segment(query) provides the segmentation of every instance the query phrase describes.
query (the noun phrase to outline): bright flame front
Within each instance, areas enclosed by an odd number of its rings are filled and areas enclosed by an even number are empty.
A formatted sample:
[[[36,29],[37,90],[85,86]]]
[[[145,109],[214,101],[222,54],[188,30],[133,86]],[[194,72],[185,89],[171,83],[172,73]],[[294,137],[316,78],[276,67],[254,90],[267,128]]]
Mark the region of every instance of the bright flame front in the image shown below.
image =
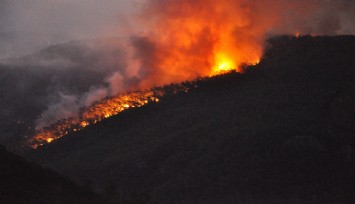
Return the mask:
[[[138,59],[143,68],[149,70],[142,84],[141,88],[153,87],[171,83],[192,80],[198,77],[211,76],[227,72],[233,70],[240,71],[241,66],[245,64],[252,64],[261,58],[263,47],[262,42],[264,37],[263,31],[253,25],[260,24],[260,21],[253,22],[248,18],[250,8],[241,7],[240,2],[225,0],[217,1],[208,0],[204,1],[159,1],[160,8],[154,3],[149,4],[144,13],[146,17],[142,19],[142,24],[149,26],[142,34],[135,44],[138,52]]]
[[[50,143],[70,133],[78,131],[83,129],[90,125],[95,124],[100,121],[104,119],[118,114],[123,111],[127,109],[136,107],[140,107],[149,103],[154,102],[159,102],[159,98],[163,96],[167,93],[160,89],[153,89],[149,90],[139,91],[123,94],[112,98],[108,98],[97,103],[85,109],[78,117],[66,119],[58,122],[54,124],[49,127],[39,130],[37,134],[32,138],[31,145],[34,149],[47,143]],[[187,87],[177,85],[173,87],[173,93],[186,92],[190,89]]]
[[[224,54],[218,54],[217,53],[216,58],[215,66],[213,67],[211,75],[215,75],[227,72],[233,70],[235,70],[237,68],[235,63],[232,59],[228,57]]]

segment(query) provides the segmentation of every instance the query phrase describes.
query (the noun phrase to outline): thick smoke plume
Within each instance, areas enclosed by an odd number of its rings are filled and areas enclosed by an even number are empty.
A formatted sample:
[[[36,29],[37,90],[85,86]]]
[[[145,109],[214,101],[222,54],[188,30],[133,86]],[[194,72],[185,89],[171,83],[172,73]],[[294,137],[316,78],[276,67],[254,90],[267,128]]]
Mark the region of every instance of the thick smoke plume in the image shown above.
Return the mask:
[[[354,19],[355,11],[354,1],[345,0],[335,1],[315,0],[311,1],[295,0],[221,0],[217,1],[211,0],[152,0],[146,2],[144,9],[140,17],[140,22],[145,28],[142,35],[136,35],[133,39],[133,44],[137,47],[136,56],[141,64],[141,71],[143,78],[142,86],[153,86],[173,82],[192,79],[198,76],[204,76],[233,68],[238,69],[241,64],[255,64],[262,57],[265,39],[273,35],[288,34],[294,35],[298,33],[302,34],[319,35],[353,34],[355,26],[351,19]]]
[[[70,75],[74,75],[74,79],[79,75],[84,74],[84,76],[89,73],[96,75],[97,81],[86,85],[87,89],[79,92],[75,91],[72,86],[78,86],[78,84],[74,81],[66,85],[62,83],[63,79],[57,80],[56,87],[50,91],[50,101],[47,109],[37,121],[36,129],[40,129],[56,122],[60,120],[77,116],[83,107],[88,107],[94,103],[107,97],[116,95],[137,88],[137,76],[133,68],[128,70],[129,58],[132,58],[132,47],[120,39],[107,39],[99,40],[70,43],[66,46],[54,46],[42,51],[39,55],[27,56],[21,61],[7,62],[14,64],[24,63],[29,64],[33,63],[38,66],[45,66],[50,69],[66,69],[66,73]],[[80,70],[75,73],[78,68]]]

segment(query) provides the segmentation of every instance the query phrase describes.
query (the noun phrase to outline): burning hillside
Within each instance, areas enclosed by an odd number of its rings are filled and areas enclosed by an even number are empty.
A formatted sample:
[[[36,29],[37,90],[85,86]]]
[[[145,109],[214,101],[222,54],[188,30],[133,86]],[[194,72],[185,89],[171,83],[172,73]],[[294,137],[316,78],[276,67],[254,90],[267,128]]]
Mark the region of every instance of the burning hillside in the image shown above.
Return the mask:
[[[172,85],[167,88],[166,87],[150,89],[150,90],[137,91],[119,95],[115,97],[107,98],[84,109],[84,107],[78,117],[74,117],[62,120],[48,127],[39,130],[35,136],[30,141],[32,148],[37,148],[47,143],[49,143],[66,135],[70,133],[78,131],[90,125],[95,124],[104,119],[118,114],[123,111],[127,109],[133,108],[140,107],[149,103],[155,102],[159,102],[160,98],[167,95],[172,94],[183,92],[188,92],[192,86],[185,86],[183,84],[179,85]]]
[[[241,2],[225,1],[152,1],[147,3],[142,15],[141,23],[147,27],[143,34],[133,38],[133,44],[136,49],[136,56],[145,74],[141,86],[153,86],[186,80],[191,80],[199,76],[208,76],[231,70],[235,70],[239,71],[241,64],[254,64],[258,62],[262,54],[264,33],[251,23],[245,8],[238,8]]]
[[[293,35],[298,32],[307,35],[333,35],[342,33],[351,32],[351,27],[346,24],[347,21],[342,19],[351,16],[350,11],[355,5],[350,1],[327,2],[323,1],[296,1],[262,0],[258,1],[240,0],[222,0],[218,1],[208,0],[181,0],[177,1],[153,0],[146,1],[138,21],[143,30],[138,34],[133,34],[133,45],[136,49],[135,58],[138,63],[143,74],[141,86],[159,86],[163,84],[193,79],[199,76],[207,76],[228,70],[234,70],[241,71],[241,64],[256,64],[262,57],[266,39],[270,36],[284,34]]]
[[[324,17],[323,12],[337,12],[348,15],[347,7],[352,8],[353,4],[343,1],[334,4],[315,1],[308,3],[296,1],[273,1],[269,0],[255,1],[235,0],[237,1],[223,0],[219,1],[205,0],[191,1],[187,0],[173,1],[153,0],[144,2],[139,18],[135,18],[135,23],[141,26],[142,31],[130,33],[129,50],[125,59],[123,65],[115,70],[112,75],[105,80],[111,84],[109,89],[99,89],[97,93],[91,92],[86,95],[95,95],[106,96],[111,97],[91,106],[87,105],[83,108],[82,104],[78,105],[81,109],[79,116],[71,117],[72,111],[64,117],[53,117],[54,121],[42,118],[48,127],[43,128],[34,138],[34,143],[33,147],[50,142],[71,132],[79,130],[89,125],[116,114],[128,108],[141,106],[152,101],[156,101],[166,93],[150,88],[167,84],[196,79],[198,77],[212,76],[232,70],[243,72],[242,65],[253,65],[258,64],[262,56],[266,37],[276,34],[286,33],[298,36],[302,34],[312,34],[316,35],[329,34],[337,34],[344,31],[339,22],[341,18],[336,16]],[[149,90],[121,94],[134,90]],[[59,119],[65,118],[54,124],[49,125]],[[105,42],[110,46],[115,43]],[[304,20],[298,20],[299,15]],[[116,96],[117,92],[122,95]],[[314,18],[317,14],[319,18]]]

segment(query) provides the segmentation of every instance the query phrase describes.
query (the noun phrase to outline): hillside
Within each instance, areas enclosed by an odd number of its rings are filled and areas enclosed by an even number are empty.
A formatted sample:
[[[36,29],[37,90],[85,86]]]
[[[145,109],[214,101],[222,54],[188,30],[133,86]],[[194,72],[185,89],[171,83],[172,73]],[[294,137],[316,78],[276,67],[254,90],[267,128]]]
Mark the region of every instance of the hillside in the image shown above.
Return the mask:
[[[4,148],[0,146],[0,203],[5,204],[22,203],[20,204],[30,203],[28,204],[37,203],[102,203],[103,200],[101,199],[91,191],[89,189],[85,190],[80,188],[71,181],[62,177],[56,173],[46,169],[44,169],[35,164],[26,161],[20,157],[11,153],[7,152]]]
[[[199,81],[198,88],[187,94],[181,94],[166,98],[157,104],[151,104],[141,108],[129,110],[52,143],[36,151],[24,153],[27,157],[80,183],[92,183],[94,188],[99,191],[109,188],[113,200],[138,203],[142,200],[163,203],[347,203],[354,203],[355,161],[354,151],[355,93],[355,36],[315,37],[306,36],[299,38],[282,36],[269,40],[268,49],[260,64],[247,70],[245,74],[232,73]]]

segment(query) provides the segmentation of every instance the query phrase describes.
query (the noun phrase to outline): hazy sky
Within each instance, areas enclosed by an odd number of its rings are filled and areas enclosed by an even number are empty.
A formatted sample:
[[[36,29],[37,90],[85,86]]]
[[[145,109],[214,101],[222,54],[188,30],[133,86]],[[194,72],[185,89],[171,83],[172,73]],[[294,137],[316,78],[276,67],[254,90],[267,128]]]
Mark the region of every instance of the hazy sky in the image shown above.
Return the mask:
[[[6,31],[7,30],[28,31],[55,32],[62,33],[65,31],[67,33],[87,34],[94,33],[108,26],[113,26],[120,16],[133,11],[137,6],[140,1],[130,0],[1,0],[1,29]]]
[[[0,35],[0,44],[2,48],[0,48],[0,57],[5,55],[11,55],[15,52],[21,52],[30,51],[35,48],[44,47],[46,43],[59,43],[77,39],[90,38],[94,38],[100,36],[122,36],[128,29],[127,14],[131,14],[138,10],[141,0],[0,0]]]

